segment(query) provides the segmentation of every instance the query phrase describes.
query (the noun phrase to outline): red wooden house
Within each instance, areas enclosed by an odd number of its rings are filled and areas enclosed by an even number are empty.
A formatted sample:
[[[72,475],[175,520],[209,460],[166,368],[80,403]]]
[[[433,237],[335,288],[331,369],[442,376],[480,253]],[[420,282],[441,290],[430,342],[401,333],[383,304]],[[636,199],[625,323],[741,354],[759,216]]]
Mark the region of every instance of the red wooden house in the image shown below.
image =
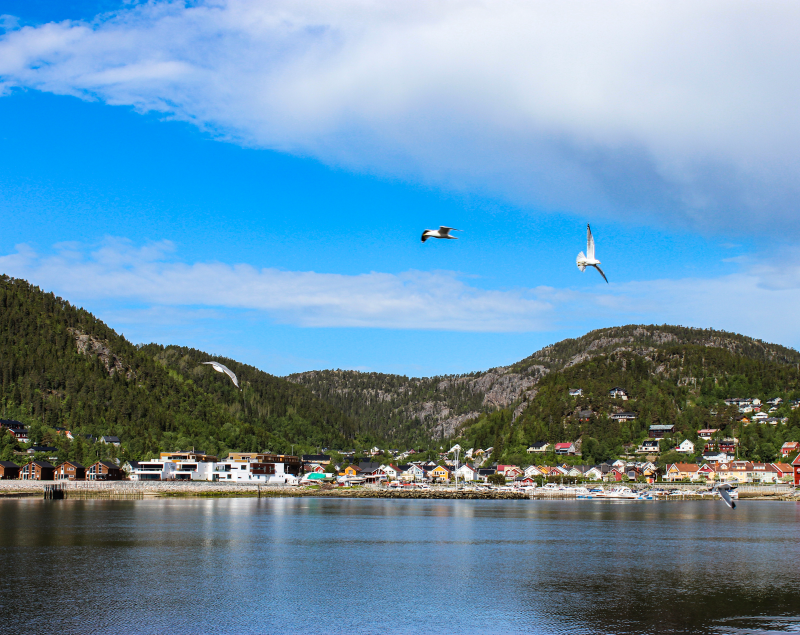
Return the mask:
[[[122,480],[124,475],[122,469],[115,464],[109,461],[99,461],[86,469],[86,480]]]
[[[86,468],[82,465],[73,461],[67,461],[62,463],[55,468],[54,480],[84,480],[86,475]]]
[[[22,480],[40,480],[49,481],[53,480],[54,473],[55,469],[53,465],[46,461],[34,460],[21,467],[19,478]]]
[[[0,479],[17,479],[19,476],[20,469],[18,465],[12,462],[8,461],[0,461]]]

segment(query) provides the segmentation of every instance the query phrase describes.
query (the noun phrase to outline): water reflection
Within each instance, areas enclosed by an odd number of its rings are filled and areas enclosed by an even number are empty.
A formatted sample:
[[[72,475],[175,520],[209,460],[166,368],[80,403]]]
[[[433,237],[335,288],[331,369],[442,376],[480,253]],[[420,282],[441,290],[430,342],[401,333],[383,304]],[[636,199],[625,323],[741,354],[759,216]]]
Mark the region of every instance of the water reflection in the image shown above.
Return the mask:
[[[799,632],[800,597],[796,570],[798,505],[744,501],[735,512],[709,502],[611,504],[589,501],[477,501],[281,499],[216,499],[136,501],[0,501],[0,633],[36,632],[95,633],[266,633],[279,632],[426,633],[742,633]]]

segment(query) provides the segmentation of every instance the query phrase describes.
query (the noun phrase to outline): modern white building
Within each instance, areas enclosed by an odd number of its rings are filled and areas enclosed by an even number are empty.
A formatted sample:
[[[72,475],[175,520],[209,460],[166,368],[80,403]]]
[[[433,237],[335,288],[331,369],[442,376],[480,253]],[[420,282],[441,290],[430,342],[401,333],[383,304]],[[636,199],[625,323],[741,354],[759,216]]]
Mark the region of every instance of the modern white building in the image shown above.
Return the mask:
[[[300,464],[299,456],[273,455],[258,453],[232,453],[222,462],[215,456],[191,452],[175,452],[173,453],[161,453],[159,459],[138,462],[130,471],[130,479],[140,481],[155,481],[178,480],[240,482],[249,482],[267,484],[297,484]]]

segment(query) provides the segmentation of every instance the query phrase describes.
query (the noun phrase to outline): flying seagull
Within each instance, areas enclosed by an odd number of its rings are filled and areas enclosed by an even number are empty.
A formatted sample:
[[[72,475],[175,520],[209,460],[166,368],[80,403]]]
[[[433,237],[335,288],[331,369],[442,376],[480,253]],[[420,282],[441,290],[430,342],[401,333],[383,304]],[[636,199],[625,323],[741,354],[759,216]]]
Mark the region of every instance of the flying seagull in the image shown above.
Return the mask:
[[[587,224],[587,256],[581,251],[577,257],[576,262],[579,269],[583,272],[587,266],[593,267],[597,270],[607,283],[609,283],[602,269],[599,267],[600,261],[595,259],[595,246],[594,241],[589,224]]]
[[[209,362],[204,362],[201,364],[211,365],[214,369],[216,371],[220,373],[224,373],[228,375],[236,387],[240,388],[236,375],[228,368],[224,365],[214,361]]]
[[[727,505],[731,508],[735,510],[736,505],[730,496],[729,492],[732,488],[729,483],[722,483],[715,486],[714,489],[720,496],[723,501]]]
[[[423,233],[421,239],[423,243],[429,238],[448,239],[458,239],[458,238],[449,234],[450,231],[463,231],[461,230],[444,226],[440,226],[438,230],[434,230],[426,229]]]

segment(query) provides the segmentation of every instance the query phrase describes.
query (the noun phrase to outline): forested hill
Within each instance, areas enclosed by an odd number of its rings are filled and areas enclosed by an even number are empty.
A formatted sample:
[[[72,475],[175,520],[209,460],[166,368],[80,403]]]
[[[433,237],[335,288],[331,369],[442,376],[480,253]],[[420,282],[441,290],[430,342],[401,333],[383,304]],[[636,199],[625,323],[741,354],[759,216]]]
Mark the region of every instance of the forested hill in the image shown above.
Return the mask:
[[[322,446],[347,444],[356,432],[353,422],[339,410],[317,399],[309,390],[231,360],[215,358],[198,351],[152,345],[138,348],[86,311],[20,280],[0,275],[0,418],[17,419],[30,425],[32,440],[65,445],[64,435],[53,435],[54,428],[65,427],[82,440],[63,451],[76,460],[91,458],[97,449],[88,450],[81,435],[112,435],[121,438],[123,457],[144,458],[158,451],[196,448],[212,453],[224,453],[229,450],[268,450],[288,453],[293,443],[296,450],[312,450]],[[216,359],[227,365],[239,375],[244,391],[237,391],[228,378],[199,363]]]
[[[458,435],[466,447],[494,447],[494,459],[510,463],[531,461],[526,449],[536,442],[580,442],[582,451],[580,462],[588,464],[618,456],[647,438],[649,426],[654,424],[673,425],[676,431],[666,440],[667,450],[685,438],[695,442],[698,455],[705,444],[697,439],[697,431],[704,428],[718,429],[720,437],[736,437],[741,441],[739,457],[773,462],[783,442],[800,440],[800,409],[792,409],[790,401],[800,398],[800,370],[791,360],[797,353],[786,348],[780,355],[771,355],[778,347],[743,341],[740,349],[751,354],[736,354],[727,347],[669,343],[656,347],[634,347],[623,345],[577,361],[572,350],[562,357],[562,369],[549,371],[525,396],[525,402],[516,419],[510,409],[483,415],[463,428]],[[774,421],[762,424],[745,421],[736,406],[727,406],[726,398],[758,398],[763,402],[776,397],[784,400],[768,415]],[[610,396],[609,391],[616,386],[625,389],[628,400]],[[613,414],[632,412],[635,418],[629,421],[614,420]],[[691,456],[674,454],[673,460],[692,460]],[[582,389],[582,395],[570,396],[569,389]]]
[[[470,374],[419,378],[352,371],[314,371],[290,375],[289,380],[307,386],[320,398],[344,411],[363,429],[369,429],[376,437],[401,440],[457,437],[465,423],[483,414],[509,409],[509,421],[519,416],[537,393],[536,386],[550,373],[570,368],[598,357],[626,353],[642,358],[650,358],[659,351],[673,350],[677,347],[698,347],[727,352],[734,358],[778,366],[800,364],[800,352],[737,334],[713,330],[664,325],[630,325],[593,331],[579,338],[564,340],[541,350],[513,365]]]
[[[624,350],[643,352],[681,345],[691,345],[722,349],[751,360],[791,364],[800,364],[800,352],[783,346],[765,342],[739,334],[722,331],[665,325],[628,325],[592,331],[579,338],[563,340],[540,350],[510,367],[511,371],[522,372],[526,369],[543,367],[553,370],[571,366],[595,356]]]

